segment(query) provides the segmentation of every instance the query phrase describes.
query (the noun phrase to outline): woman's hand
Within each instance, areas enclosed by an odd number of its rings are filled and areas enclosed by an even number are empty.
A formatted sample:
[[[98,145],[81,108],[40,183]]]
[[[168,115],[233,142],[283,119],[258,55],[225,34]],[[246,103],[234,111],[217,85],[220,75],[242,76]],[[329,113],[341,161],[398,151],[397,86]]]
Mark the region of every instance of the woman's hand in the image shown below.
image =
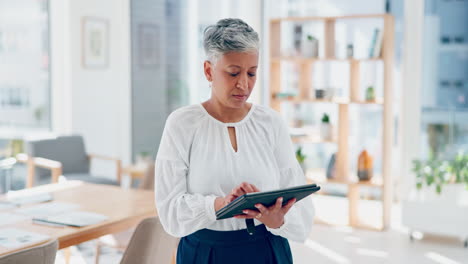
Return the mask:
[[[224,197],[217,197],[215,200],[215,211],[219,210],[234,200],[238,197],[243,195],[247,193],[257,192],[261,191],[255,186],[246,182],[243,182],[238,186],[233,189],[232,190],[230,194]]]
[[[255,218],[270,228],[277,228],[281,227],[284,223],[284,216],[290,209],[297,200],[294,198],[290,200],[282,207],[283,198],[279,197],[274,205],[267,207],[261,204],[256,204],[255,206],[259,211],[253,210],[245,210],[242,212],[246,215],[238,215],[234,218],[243,219],[251,219]]]

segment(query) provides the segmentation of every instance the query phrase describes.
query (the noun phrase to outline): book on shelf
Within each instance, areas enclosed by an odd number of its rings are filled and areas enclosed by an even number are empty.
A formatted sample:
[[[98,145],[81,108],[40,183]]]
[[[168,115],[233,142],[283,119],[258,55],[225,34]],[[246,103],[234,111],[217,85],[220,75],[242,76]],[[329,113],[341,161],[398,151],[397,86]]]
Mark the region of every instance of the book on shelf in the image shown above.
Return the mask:
[[[383,38],[383,33],[381,29],[376,28],[374,31],[370,47],[369,52],[369,57],[372,58],[379,58],[380,56]]]

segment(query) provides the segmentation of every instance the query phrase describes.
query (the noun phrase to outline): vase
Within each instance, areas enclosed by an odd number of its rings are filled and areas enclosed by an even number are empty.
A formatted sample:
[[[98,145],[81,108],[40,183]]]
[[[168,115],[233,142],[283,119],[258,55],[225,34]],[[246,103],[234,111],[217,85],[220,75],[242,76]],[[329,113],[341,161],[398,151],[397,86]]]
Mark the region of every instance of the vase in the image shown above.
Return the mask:
[[[317,58],[318,56],[318,40],[314,39],[315,40],[304,40],[303,43],[302,50],[302,54],[304,57],[311,58]]]
[[[438,203],[443,204],[451,204],[468,205],[468,190],[466,190],[465,184],[457,183],[451,184],[443,184],[440,194],[438,194],[434,185],[430,186],[425,186],[419,190],[413,190],[410,194],[410,199],[416,201],[423,201],[421,202],[429,201]]]
[[[360,154],[358,160],[358,170],[357,174],[359,181],[368,181],[372,179],[373,173],[373,165],[372,158],[365,149]]]
[[[333,136],[332,133],[333,129],[331,124],[329,123],[321,123],[320,131],[321,133],[321,138],[324,140],[332,140]]]

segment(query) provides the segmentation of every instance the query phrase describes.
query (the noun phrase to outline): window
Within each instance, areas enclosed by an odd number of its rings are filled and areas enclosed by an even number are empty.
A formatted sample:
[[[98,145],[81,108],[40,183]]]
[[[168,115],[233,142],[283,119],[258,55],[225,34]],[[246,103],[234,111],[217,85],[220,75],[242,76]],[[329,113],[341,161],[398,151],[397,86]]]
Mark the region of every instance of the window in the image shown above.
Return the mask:
[[[14,1],[0,0],[0,130],[5,131],[13,130],[17,131],[32,130],[51,130],[50,114],[49,31],[48,0],[20,0]]]
[[[422,141],[421,158],[426,159],[432,155],[443,159],[452,159],[455,153],[463,150],[468,151],[468,30],[466,26],[468,22],[468,1],[430,0],[425,0],[423,47],[423,70],[421,110],[421,123]]]

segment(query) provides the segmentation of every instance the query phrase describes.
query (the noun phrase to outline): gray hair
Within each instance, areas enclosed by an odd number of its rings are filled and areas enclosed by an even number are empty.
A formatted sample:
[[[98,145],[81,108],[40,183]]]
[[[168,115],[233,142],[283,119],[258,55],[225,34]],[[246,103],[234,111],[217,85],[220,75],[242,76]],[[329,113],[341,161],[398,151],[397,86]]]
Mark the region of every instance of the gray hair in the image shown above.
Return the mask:
[[[259,38],[257,33],[246,23],[240,19],[226,18],[218,21],[215,25],[211,25],[206,28],[204,32],[204,38],[203,43],[206,56],[211,63],[216,64],[216,61],[224,54],[230,52],[251,52],[258,53],[259,47]]]

